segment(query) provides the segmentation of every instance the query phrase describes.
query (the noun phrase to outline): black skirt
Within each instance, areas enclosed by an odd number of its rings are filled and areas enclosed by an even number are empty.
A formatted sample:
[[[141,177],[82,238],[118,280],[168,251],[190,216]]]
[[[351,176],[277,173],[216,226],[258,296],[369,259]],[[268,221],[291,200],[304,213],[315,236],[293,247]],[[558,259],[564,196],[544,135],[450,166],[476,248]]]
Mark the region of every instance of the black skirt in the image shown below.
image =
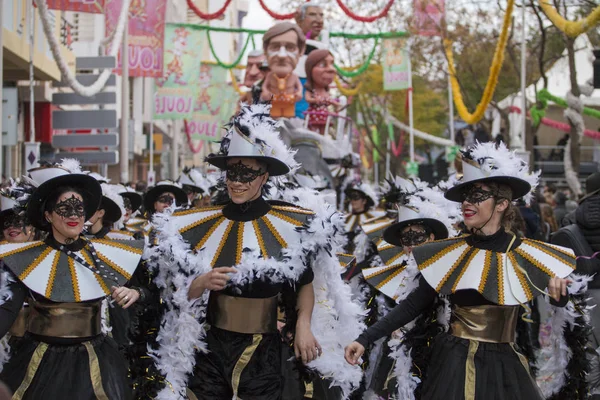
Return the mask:
[[[125,361],[114,340],[103,335],[98,336],[88,341],[71,344],[48,343],[37,340],[29,333],[11,350],[11,358],[0,375],[0,380],[4,381],[13,392],[16,398],[34,400],[62,400],[66,399],[89,400],[103,399],[114,400],[131,400],[131,391]]]
[[[473,341],[456,337],[444,332],[436,338],[426,378],[423,384],[422,400],[463,400],[470,387],[473,391],[475,400],[542,400],[543,397],[535,381],[530,375],[525,357],[516,352],[512,344],[508,343],[492,343]],[[467,366],[470,352],[473,361],[474,369],[474,385],[468,383]]]

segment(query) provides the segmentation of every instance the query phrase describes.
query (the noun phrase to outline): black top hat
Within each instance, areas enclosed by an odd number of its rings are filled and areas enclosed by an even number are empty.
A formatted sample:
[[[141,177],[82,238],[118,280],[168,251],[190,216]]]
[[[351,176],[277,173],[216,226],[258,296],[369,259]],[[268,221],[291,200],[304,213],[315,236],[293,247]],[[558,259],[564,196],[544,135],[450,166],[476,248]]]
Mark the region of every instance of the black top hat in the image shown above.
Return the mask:
[[[86,220],[92,217],[97,210],[102,197],[102,192],[101,187],[97,180],[88,175],[80,173],[72,173],[67,169],[58,165],[53,166],[45,166],[29,170],[30,181],[37,185],[37,189],[31,195],[27,208],[27,215],[28,219],[35,228],[46,231],[51,231],[51,226],[47,221],[44,214],[44,208],[49,197],[60,187],[70,187],[74,189],[81,195],[83,200]]]
[[[127,191],[119,193],[124,199],[128,199],[131,205],[131,209],[132,213],[138,210],[142,204],[142,196],[136,192],[130,192]]]
[[[103,219],[113,223],[118,221],[122,216],[122,211],[118,204],[114,201],[105,195],[103,195],[98,209],[104,209],[105,213]]]

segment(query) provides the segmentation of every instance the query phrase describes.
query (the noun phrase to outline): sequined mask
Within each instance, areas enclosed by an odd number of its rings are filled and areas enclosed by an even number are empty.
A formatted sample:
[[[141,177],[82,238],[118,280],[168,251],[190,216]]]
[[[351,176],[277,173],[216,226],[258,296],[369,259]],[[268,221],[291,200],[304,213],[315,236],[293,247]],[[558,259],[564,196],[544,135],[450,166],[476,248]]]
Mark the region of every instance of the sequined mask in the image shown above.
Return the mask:
[[[407,231],[400,234],[400,243],[404,246],[409,247],[413,247],[422,244],[426,242],[429,236],[427,232],[423,232],[410,229]]]
[[[173,196],[166,194],[160,195],[157,199],[158,202],[169,205],[169,206],[172,205],[175,200]]]
[[[485,190],[477,186],[473,185],[461,194],[461,198],[462,202],[467,202],[473,204],[478,204],[487,200],[494,197],[494,193],[491,191]]]
[[[53,211],[58,215],[64,218],[68,218],[73,217],[80,218],[85,217],[85,209],[83,201],[72,195],[71,197],[65,200],[59,202],[54,206]]]
[[[234,182],[246,183],[250,183],[267,172],[260,169],[254,169],[245,165],[240,161],[238,163],[232,164],[227,164],[226,175],[227,180]]]

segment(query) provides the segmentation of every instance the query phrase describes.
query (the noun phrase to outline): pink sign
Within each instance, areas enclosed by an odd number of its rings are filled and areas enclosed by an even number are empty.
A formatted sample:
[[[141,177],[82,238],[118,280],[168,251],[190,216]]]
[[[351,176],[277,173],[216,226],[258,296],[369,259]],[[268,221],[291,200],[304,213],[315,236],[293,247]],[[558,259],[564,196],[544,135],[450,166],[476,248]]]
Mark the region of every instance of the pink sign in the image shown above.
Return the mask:
[[[166,0],[132,0],[129,9],[128,40],[128,54],[129,76],[134,77],[162,77],[163,67],[163,50],[166,4]],[[111,34],[116,27],[123,0],[105,0],[106,34]],[[116,72],[121,75],[121,51],[119,53]]]
[[[423,36],[439,36],[441,33],[441,25],[444,17],[445,9],[445,0],[414,0],[414,15],[413,26],[416,33]]]
[[[49,9],[78,12],[91,13],[102,13],[104,5],[104,0],[46,0]]]

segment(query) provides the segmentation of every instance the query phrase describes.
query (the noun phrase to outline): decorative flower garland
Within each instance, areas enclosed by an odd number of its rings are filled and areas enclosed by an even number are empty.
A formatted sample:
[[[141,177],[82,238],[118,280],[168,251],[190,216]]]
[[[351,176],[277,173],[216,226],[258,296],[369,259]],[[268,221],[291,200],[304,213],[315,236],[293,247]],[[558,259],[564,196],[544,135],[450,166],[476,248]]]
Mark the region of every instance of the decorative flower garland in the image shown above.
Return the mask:
[[[273,18],[277,20],[285,20],[293,18],[296,14],[296,12],[295,11],[287,14],[279,14],[275,12],[268,8],[266,4],[265,5],[264,0],[259,0],[259,3],[264,10]],[[306,0],[309,1],[311,0]]]
[[[336,0],[337,3],[347,16],[357,21],[370,23],[387,16],[388,13],[395,0],[389,0],[385,7],[383,8],[381,12],[375,15],[370,17],[366,17],[360,16],[354,13],[340,0]],[[263,0],[258,0],[261,1]]]
[[[199,145],[196,148],[193,144],[193,143],[190,132],[189,133],[189,128],[187,119],[184,119],[184,129],[186,134],[187,140],[188,145],[192,153],[195,154],[199,153],[203,147],[204,141],[200,141]]]
[[[382,39],[391,38],[408,37],[410,33],[402,31],[392,31],[390,32],[364,33],[365,34],[357,33],[335,32],[329,32],[329,37],[336,37],[355,40],[360,39],[364,40],[369,39],[375,39],[377,38]],[[258,34],[263,35],[267,30],[262,30],[242,28],[234,28],[218,27],[206,25],[201,25],[182,23],[174,23],[170,25],[191,29],[204,30],[218,32],[237,33]]]
[[[348,78],[352,78],[362,74],[368,69],[370,63],[373,58],[379,42],[379,38],[376,38],[372,49],[363,65],[354,71],[348,71],[343,68],[341,68],[336,64],[333,65],[337,71],[340,75]]]
[[[219,66],[226,69],[231,69],[237,67],[240,63],[245,53],[250,42],[251,35],[248,36],[241,52],[240,52],[238,57],[233,63],[227,64],[221,61],[218,57],[215,51],[212,40],[211,41],[210,31],[207,30],[206,33],[210,50],[212,55]]]
[[[567,101],[559,97],[553,95],[546,89],[541,89],[537,94],[537,101],[544,107],[540,108],[534,107],[536,110],[545,111],[548,101],[551,101],[557,105],[564,108],[568,107]],[[589,107],[583,107],[583,114],[595,118],[600,119],[600,111]],[[546,113],[536,113],[532,110],[532,117],[542,116]],[[533,121],[535,125],[539,124],[538,118],[534,118]]]
[[[539,120],[535,120],[533,116],[533,108],[529,114],[531,116],[532,120],[536,125],[540,124],[568,133],[570,132],[570,126],[566,123],[554,120],[544,117],[539,117]],[[591,138],[600,140],[600,131],[594,131],[589,129],[585,129],[583,135]],[[514,106],[509,107],[509,112],[521,113],[521,108]]]
[[[111,67],[102,71],[95,82],[89,86],[85,86],[78,82],[60,52],[60,46],[51,26],[49,20],[49,12],[47,4],[45,0],[35,0],[35,3],[38,7],[44,33],[47,39],[54,59],[60,71],[63,78],[71,89],[82,96],[91,97],[103,90],[112,72]],[[115,34],[109,52],[109,56],[116,57],[119,50],[127,20],[130,0],[123,0],[118,20]]]
[[[334,77],[334,81],[339,92],[343,95],[347,97],[352,97],[357,95],[362,87],[363,81],[358,82],[358,84],[353,88],[352,89],[344,87],[342,82],[337,75]]]
[[[226,0],[222,8],[213,13],[205,13],[199,10],[195,4],[193,0],[186,0],[189,8],[200,18],[204,20],[213,20],[218,18],[223,15],[230,4],[232,0]]]
[[[496,47],[490,71],[490,75],[485,88],[483,96],[472,115],[468,110],[465,104],[460,90],[460,86],[456,76],[456,72],[454,64],[452,48],[452,42],[448,40],[444,40],[444,45],[446,54],[448,61],[448,65],[454,101],[459,115],[466,123],[471,124],[476,123],[483,118],[485,112],[491,101],[498,82],[498,78],[504,59],[504,53],[508,39],[508,29],[511,24],[511,18],[514,5],[514,0],[508,0],[507,9],[504,17],[502,30]]]
[[[550,0],[539,0],[539,5],[550,20],[557,28],[571,38],[575,38],[591,29],[600,22],[600,6],[596,7],[589,15],[576,21],[569,21],[562,17],[554,7]]]

